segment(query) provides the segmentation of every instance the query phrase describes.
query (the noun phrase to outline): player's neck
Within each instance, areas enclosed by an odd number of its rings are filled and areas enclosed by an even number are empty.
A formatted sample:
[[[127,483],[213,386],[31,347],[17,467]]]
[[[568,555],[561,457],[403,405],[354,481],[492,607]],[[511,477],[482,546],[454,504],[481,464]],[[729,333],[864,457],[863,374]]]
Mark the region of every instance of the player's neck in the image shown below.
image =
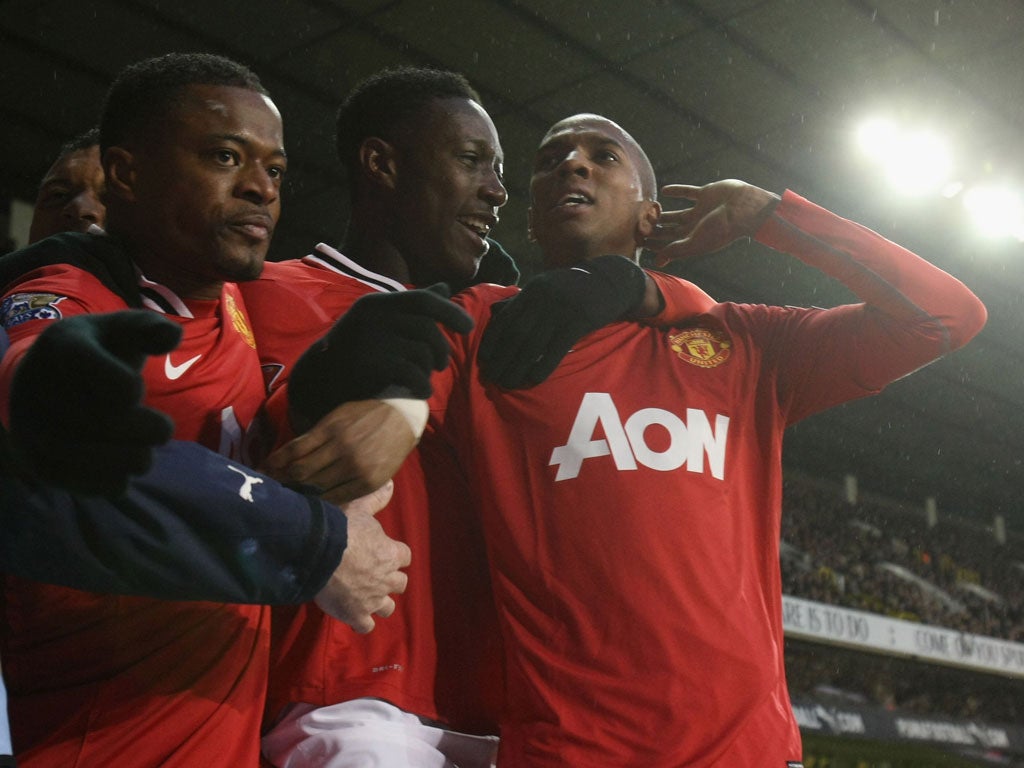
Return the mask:
[[[224,285],[224,281],[211,281],[207,276],[190,273],[184,270],[174,267],[170,267],[160,260],[135,259],[136,264],[142,273],[147,279],[166,287],[182,298],[204,300],[214,300],[220,298]]]
[[[205,300],[219,299],[225,281],[212,279],[208,273],[189,269],[186,262],[178,258],[178,254],[167,256],[140,244],[131,238],[119,234],[115,228],[110,228],[107,233],[120,238],[128,255],[145,278],[166,287],[182,298]]]
[[[410,272],[407,263],[394,244],[385,238],[373,235],[351,227],[346,236],[341,250],[344,255],[364,267],[384,276],[406,284],[410,282]]]
[[[570,241],[550,244],[542,246],[542,260],[546,269],[567,267],[605,255],[618,255],[635,262],[639,260],[640,250],[634,247],[619,244],[602,242],[596,243],[577,241]]]

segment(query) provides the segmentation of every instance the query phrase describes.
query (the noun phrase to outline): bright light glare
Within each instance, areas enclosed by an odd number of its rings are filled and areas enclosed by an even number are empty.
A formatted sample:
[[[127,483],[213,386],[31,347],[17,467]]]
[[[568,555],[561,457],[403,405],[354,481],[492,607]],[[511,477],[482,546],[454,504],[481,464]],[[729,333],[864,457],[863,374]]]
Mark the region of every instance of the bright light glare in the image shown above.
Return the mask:
[[[912,194],[918,194],[935,190],[941,187],[948,179],[951,168],[951,159],[948,149],[938,137],[926,132],[905,135],[900,143],[899,153],[889,159],[886,171],[890,182],[897,188]]]
[[[879,118],[864,122],[857,133],[858,144],[863,152],[881,167],[889,183],[906,194],[920,194],[939,190],[948,181],[952,166],[951,154],[945,142],[933,133],[924,130],[912,131],[903,130],[893,121]]]
[[[964,204],[978,228],[983,234],[993,237],[1013,236],[1024,241],[1024,203],[1018,193],[1004,186],[992,186],[973,187],[964,194]]]
[[[951,181],[944,185],[941,191],[942,196],[948,199],[954,198],[964,190],[964,183],[961,181]]]
[[[864,122],[857,131],[857,140],[861,149],[867,156],[875,159],[886,158],[893,154],[893,146],[898,141],[899,129],[893,121],[882,118],[875,118]]]

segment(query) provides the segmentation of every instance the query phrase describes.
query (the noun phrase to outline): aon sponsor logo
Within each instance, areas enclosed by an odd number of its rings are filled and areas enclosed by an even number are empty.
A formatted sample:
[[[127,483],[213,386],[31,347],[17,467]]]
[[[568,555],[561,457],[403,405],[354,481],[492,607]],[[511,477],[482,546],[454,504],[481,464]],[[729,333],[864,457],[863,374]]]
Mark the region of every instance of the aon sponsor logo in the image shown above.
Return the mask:
[[[557,467],[556,482],[577,477],[584,460],[610,456],[618,470],[636,470],[639,464],[658,471],[674,471],[685,464],[689,472],[704,473],[706,466],[713,478],[724,479],[725,459],[729,417],[715,414],[713,425],[705,411],[691,408],[686,409],[686,420],[667,410],[656,408],[641,409],[623,421],[609,393],[587,393],[582,400],[566,444],[555,448],[548,464]],[[652,450],[645,438],[646,429],[654,424],[666,430],[669,438],[667,447],[662,450]],[[602,426],[605,439],[594,439],[597,426]]]

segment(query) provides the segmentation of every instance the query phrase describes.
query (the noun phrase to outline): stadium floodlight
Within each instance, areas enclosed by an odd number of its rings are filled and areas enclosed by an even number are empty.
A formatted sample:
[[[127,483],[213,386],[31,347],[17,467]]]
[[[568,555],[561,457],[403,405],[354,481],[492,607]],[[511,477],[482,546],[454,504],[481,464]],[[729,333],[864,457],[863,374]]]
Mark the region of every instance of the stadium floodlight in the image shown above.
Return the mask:
[[[919,194],[939,190],[948,180],[952,165],[950,153],[944,141],[929,131],[918,131],[903,135],[898,154],[888,159],[887,175],[893,186],[908,193]]]
[[[873,118],[862,122],[857,130],[857,142],[860,146],[862,152],[870,158],[888,157],[892,151],[892,147],[899,139],[900,130],[896,123],[885,118]]]
[[[964,204],[979,231],[989,237],[1001,237],[1012,236],[1024,241],[1024,205],[1020,193],[1006,185],[989,184],[972,187],[965,192],[963,199]]]
[[[964,183],[961,181],[950,181],[943,186],[941,193],[944,198],[953,199],[963,191],[965,187]]]
[[[861,124],[857,132],[857,140],[862,152],[881,168],[891,186],[906,194],[922,194],[940,191],[948,181],[952,167],[952,157],[946,142],[932,132],[924,129],[908,130],[891,120],[883,118],[874,118]]]
[[[884,118],[873,118],[863,122],[859,127],[856,134],[857,142],[862,152],[868,157],[878,162],[892,156],[895,146],[899,143],[900,129],[894,121]]]

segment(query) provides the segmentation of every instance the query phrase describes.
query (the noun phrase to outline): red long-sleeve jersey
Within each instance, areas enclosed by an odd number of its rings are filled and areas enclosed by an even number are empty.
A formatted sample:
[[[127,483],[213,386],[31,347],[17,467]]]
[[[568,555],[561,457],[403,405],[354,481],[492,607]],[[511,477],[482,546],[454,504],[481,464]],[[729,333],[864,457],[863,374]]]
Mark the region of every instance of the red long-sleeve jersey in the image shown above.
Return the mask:
[[[497,628],[477,519],[469,506],[466,481],[449,448],[428,430],[396,475],[393,499],[376,517],[390,536],[408,544],[413,551],[407,590],[396,602],[396,611],[367,635],[357,635],[312,605],[274,608],[271,678],[267,714],[271,721],[289,701],[323,706],[363,697],[382,698],[405,710],[464,732],[494,733],[502,686]],[[262,278],[242,286],[252,316],[264,373],[276,401],[283,394],[293,362],[362,296],[375,291],[404,290],[403,284],[364,268],[323,243],[302,260],[267,264]],[[287,409],[271,408],[278,415]]]
[[[616,322],[582,339],[546,382],[530,389],[509,391],[482,382],[475,355],[493,303],[511,290],[480,286],[455,297],[477,322],[470,337],[453,337],[453,364],[434,378],[431,424],[455,449],[480,507],[505,645],[508,693],[498,762],[512,766],[783,766],[801,759],[800,735],[790,707],[784,676],[779,557],[782,439],[787,424],[835,404],[877,392],[887,384],[968,341],[984,324],[985,308],[962,283],[878,235],[787,193],[757,240],[792,254],[846,283],[864,303],[828,309],[802,309],[687,300],[669,302],[672,328]]]
[[[166,601],[91,593],[7,577],[4,582],[4,619],[0,651],[9,688],[12,729],[20,766],[95,765],[183,767],[256,765],[259,753],[258,735],[266,684],[270,609],[251,605]],[[241,297],[234,285],[226,284],[218,301],[184,300],[162,286],[142,280],[146,306],[182,324],[182,343],[171,353],[149,359],[144,369],[147,404],[170,414],[176,423],[176,438],[199,442],[232,458],[243,459],[248,424],[264,399],[258,360]],[[19,358],[48,323],[70,315],[127,309],[126,302],[89,273],[69,265],[55,265],[32,271],[5,289],[0,311],[13,345],[0,366],[0,398],[6,411],[10,380]]]

